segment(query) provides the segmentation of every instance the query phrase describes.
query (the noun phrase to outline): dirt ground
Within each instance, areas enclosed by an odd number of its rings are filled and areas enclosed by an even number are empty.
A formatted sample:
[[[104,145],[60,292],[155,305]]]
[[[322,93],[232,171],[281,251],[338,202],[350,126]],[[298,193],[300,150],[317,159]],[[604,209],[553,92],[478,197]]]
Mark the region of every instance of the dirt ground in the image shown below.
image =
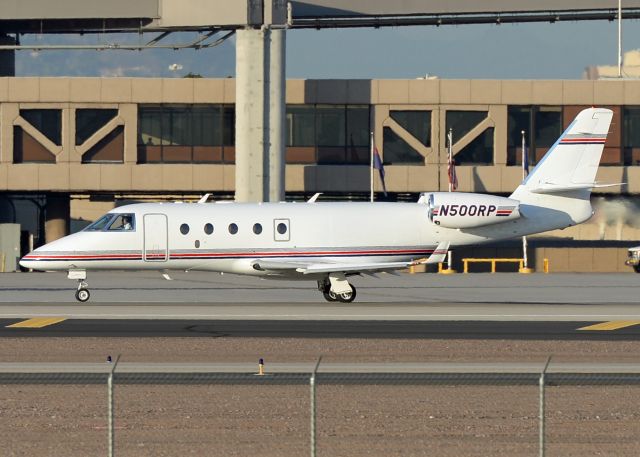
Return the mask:
[[[317,391],[317,456],[473,456],[483,455],[538,456],[538,390],[536,386],[372,385],[319,385]],[[309,455],[310,397],[309,386],[185,385],[117,385],[115,389],[115,450],[117,456],[278,456]],[[122,361],[158,362],[162,361],[189,362],[257,361],[259,357],[276,362],[312,361],[322,354],[326,361],[479,361],[543,361],[549,354],[562,361],[632,361],[640,348],[640,342],[471,340],[401,340],[225,338],[3,338],[0,347],[0,362],[27,361],[93,362],[104,361],[107,354],[122,354]],[[107,454],[107,386],[0,385],[0,456],[91,456]],[[547,456],[640,456],[640,386],[549,386],[546,394]]]

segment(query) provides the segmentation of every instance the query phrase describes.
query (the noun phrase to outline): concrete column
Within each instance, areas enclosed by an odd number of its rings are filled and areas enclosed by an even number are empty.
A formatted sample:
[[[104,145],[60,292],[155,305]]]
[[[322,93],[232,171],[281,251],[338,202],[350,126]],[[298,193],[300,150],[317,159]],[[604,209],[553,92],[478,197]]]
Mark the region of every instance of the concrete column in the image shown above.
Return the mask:
[[[68,194],[49,194],[46,196],[45,215],[45,242],[48,243],[63,237],[69,234],[70,218],[70,198]]]
[[[4,50],[0,52],[0,77],[11,77],[15,76],[15,50]],[[15,45],[16,41],[14,37],[4,34],[0,34],[0,45]]]
[[[238,30],[236,36],[236,201],[246,202],[279,201],[284,199],[284,112],[285,81],[284,60],[285,32],[281,30],[274,31],[265,27],[261,29],[248,29]]]
[[[286,64],[285,60],[286,54],[286,29],[272,29],[270,32],[269,61],[269,169],[269,201],[284,201],[286,185],[285,178],[286,132],[285,125],[286,103]]]

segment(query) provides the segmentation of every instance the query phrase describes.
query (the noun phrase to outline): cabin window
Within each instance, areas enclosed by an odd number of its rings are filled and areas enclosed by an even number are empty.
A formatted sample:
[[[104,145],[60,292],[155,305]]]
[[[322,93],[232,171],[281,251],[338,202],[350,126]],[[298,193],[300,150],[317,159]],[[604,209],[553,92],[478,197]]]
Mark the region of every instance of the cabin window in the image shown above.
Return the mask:
[[[287,232],[287,228],[286,224],[282,223],[279,223],[277,226],[277,232],[282,235],[286,233]]]
[[[109,221],[113,218],[113,214],[107,214],[102,217],[88,226],[83,230],[88,231],[101,231],[107,226],[108,226]]]
[[[255,223],[253,227],[253,232],[257,235],[261,234],[262,232],[262,225],[258,223]]]
[[[228,228],[230,234],[234,235],[237,234],[238,230],[238,228],[237,224],[233,223],[231,223]]]
[[[187,235],[188,234],[190,229],[188,224],[182,224],[180,227],[180,231],[183,235]]]
[[[213,233],[214,229],[213,225],[210,223],[206,223],[204,227],[204,231],[207,235],[211,235]]]
[[[135,216],[132,214],[117,214],[113,221],[109,226],[108,231],[133,231],[135,228]]]

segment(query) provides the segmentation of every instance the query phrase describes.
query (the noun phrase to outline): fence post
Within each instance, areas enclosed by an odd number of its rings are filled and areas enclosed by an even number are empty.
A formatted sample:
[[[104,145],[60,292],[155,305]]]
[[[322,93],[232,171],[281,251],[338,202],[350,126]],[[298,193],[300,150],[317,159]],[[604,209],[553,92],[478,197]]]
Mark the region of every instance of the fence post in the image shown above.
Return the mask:
[[[108,392],[108,457],[114,457],[114,433],[113,408],[114,404],[113,397],[113,375],[120,357],[119,354],[113,364],[112,368],[109,374],[107,382]]]
[[[539,457],[545,457],[545,374],[551,359],[551,356],[549,356],[546,362],[540,375],[539,382],[539,450]]]
[[[316,394],[315,381],[316,373],[322,357],[319,357],[314,368],[310,378],[310,453],[311,457],[316,457]]]

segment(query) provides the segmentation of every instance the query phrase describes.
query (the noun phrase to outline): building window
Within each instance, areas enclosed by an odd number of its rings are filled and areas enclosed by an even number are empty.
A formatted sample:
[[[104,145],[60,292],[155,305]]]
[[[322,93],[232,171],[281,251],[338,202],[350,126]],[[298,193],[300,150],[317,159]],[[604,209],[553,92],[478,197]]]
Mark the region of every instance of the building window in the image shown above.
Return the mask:
[[[487,129],[468,144],[454,156],[455,162],[458,165],[489,165],[493,164],[494,128],[492,127]]]
[[[390,111],[390,117],[415,138],[427,147],[431,147],[431,111]]]
[[[118,115],[118,109],[78,109],[75,111],[76,119],[76,130],[75,145],[81,145],[89,139],[95,133]]]
[[[625,165],[640,165],[640,107],[635,106],[631,107],[625,107],[623,111],[623,145],[625,152]]]
[[[424,157],[420,154],[403,139],[389,127],[384,127],[383,132],[383,139],[384,161],[385,164],[417,164],[419,165],[424,164]]]
[[[142,105],[138,111],[138,163],[235,163],[235,133],[234,129],[235,107],[226,105]]]
[[[124,126],[120,125],[99,141],[86,152],[82,156],[82,163],[124,163]]]
[[[485,119],[487,118],[488,113],[485,111],[456,111],[450,110],[446,112],[446,132],[452,131],[454,144],[468,133]]]
[[[562,107],[556,106],[508,106],[508,112],[507,165],[522,165],[522,131],[525,131],[525,140],[528,150],[530,164],[536,164],[556,141],[562,132]]]
[[[28,133],[18,126],[14,126],[13,131],[13,144],[14,148],[13,153],[13,163],[56,163],[56,156]]]
[[[20,116],[46,137],[54,144],[60,146],[61,144],[61,109],[20,109]]]
[[[369,160],[369,105],[364,105],[287,105],[286,122],[287,131],[286,138],[286,163],[350,164],[366,164]]]

